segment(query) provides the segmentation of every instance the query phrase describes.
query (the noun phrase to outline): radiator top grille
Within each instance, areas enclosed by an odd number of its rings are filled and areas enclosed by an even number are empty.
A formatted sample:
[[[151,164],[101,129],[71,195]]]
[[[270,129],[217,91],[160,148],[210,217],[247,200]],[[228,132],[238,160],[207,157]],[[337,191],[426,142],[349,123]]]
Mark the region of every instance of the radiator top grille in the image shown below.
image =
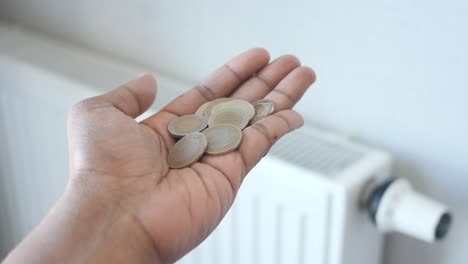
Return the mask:
[[[300,129],[288,134],[279,140],[272,148],[269,153],[274,156],[292,163],[299,166],[306,168],[327,176],[336,176],[356,162],[360,160],[365,155],[364,151],[353,148],[345,144],[341,144],[336,141],[322,137],[318,134],[304,128]]]

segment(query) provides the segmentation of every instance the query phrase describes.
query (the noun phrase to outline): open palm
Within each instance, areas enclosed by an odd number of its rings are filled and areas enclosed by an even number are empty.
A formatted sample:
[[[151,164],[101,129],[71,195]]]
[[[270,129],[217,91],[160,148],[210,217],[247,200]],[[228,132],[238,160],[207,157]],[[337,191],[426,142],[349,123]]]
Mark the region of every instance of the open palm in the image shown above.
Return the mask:
[[[286,133],[301,126],[303,122],[302,117],[291,109],[316,78],[311,68],[301,66],[296,57],[285,55],[269,63],[269,54],[263,49],[256,48],[247,51],[235,57],[212,73],[209,77],[194,88],[176,98],[159,112],[140,123],[133,119],[146,111],[154,101],[157,84],[151,75],[146,74],[106,94],[82,101],[73,108],[69,120],[69,135],[72,181],[86,185],[93,192],[99,193],[101,202],[117,205],[125,213],[131,215],[135,222],[148,237],[159,256],[165,263],[175,261],[201,242],[217,225],[230,207],[244,177],[266,153],[275,141]],[[264,98],[274,101],[276,110],[274,114],[244,129],[242,143],[236,151],[220,156],[206,156],[189,167],[181,169],[170,169],[167,162],[168,150],[176,143],[167,130],[167,125],[178,116],[194,113],[200,105],[216,98],[229,96],[252,102]]]

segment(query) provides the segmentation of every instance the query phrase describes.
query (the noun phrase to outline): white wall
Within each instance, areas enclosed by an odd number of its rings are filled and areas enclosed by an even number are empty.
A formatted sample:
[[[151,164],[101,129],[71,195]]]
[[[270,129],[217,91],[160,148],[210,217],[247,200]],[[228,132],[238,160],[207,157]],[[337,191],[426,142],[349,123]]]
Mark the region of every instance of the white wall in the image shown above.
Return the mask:
[[[121,1],[103,0],[62,1],[56,0],[1,0],[0,14],[3,18],[69,41],[191,81],[197,80],[234,53],[253,46],[265,46],[275,56],[285,53],[297,54],[304,63],[316,69],[319,80],[296,108],[310,121],[346,131],[365,141],[388,150],[395,154],[397,175],[411,178],[418,188],[449,204],[455,212],[454,228],[446,241],[435,245],[424,244],[401,236],[392,236],[386,248],[386,263],[442,263],[455,264],[464,263],[468,256],[468,131],[468,2],[461,0],[436,1],[378,0],[354,1],[337,0],[289,1],[200,1],[155,1],[149,0]]]

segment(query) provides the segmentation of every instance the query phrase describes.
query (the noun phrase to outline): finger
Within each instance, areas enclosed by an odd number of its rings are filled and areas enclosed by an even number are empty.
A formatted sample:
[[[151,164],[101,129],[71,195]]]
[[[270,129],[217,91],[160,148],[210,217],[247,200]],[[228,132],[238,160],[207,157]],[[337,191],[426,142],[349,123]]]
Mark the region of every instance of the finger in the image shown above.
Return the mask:
[[[96,99],[105,101],[111,104],[125,114],[133,118],[135,118],[146,111],[153,103],[156,95],[156,86],[157,86],[155,78],[150,73],[145,73],[134,79],[105,94],[98,96]]]
[[[192,89],[181,95],[162,109],[178,116],[194,113],[199,106],[204,103],[213,99],[230,95],[241,83],[260,70],[269,62],[269,54],[264,48],[254,48],[238,55],[216,70],[207,78]]]
[[[242,158],[246,172],[250,171],[268,151],[276,141],[287,133],[292,131],[302,126],[304,121],[301,115],[293,110],[283,110],[260,120],[256,122],[249,127],[243,130],[243,138],[240,146],[238,150]]]
[[[237,98],[251,102],[264,98],[274,87],[294,69],[300,66],[300,62],[295,56],[289,55],[285,55],[278,58],[266,66],[258,73],[250,78],[237,89],[231,96]]]
[[[314,71],[308,67],[302,66],[297,68],[292,71],[283,79],[280,82],[265,98],[271,100],[275,103],[275,111],[279,111],[292,108],[303,95],[310,85],[315,81],[316,77]]]

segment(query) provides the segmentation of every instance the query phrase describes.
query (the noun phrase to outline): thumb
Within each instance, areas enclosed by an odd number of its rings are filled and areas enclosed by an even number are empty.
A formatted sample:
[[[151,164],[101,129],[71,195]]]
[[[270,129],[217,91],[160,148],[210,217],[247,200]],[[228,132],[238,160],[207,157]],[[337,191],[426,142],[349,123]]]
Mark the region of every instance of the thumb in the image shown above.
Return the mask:
[[[157,83],[154,77],[148,73],[144,73],[135,79],[130,81],[107,93],[99,96],[99,99],[108,102],[125,114],[133,118],[135,118],[146,111],[153,103],[155,99]]]

